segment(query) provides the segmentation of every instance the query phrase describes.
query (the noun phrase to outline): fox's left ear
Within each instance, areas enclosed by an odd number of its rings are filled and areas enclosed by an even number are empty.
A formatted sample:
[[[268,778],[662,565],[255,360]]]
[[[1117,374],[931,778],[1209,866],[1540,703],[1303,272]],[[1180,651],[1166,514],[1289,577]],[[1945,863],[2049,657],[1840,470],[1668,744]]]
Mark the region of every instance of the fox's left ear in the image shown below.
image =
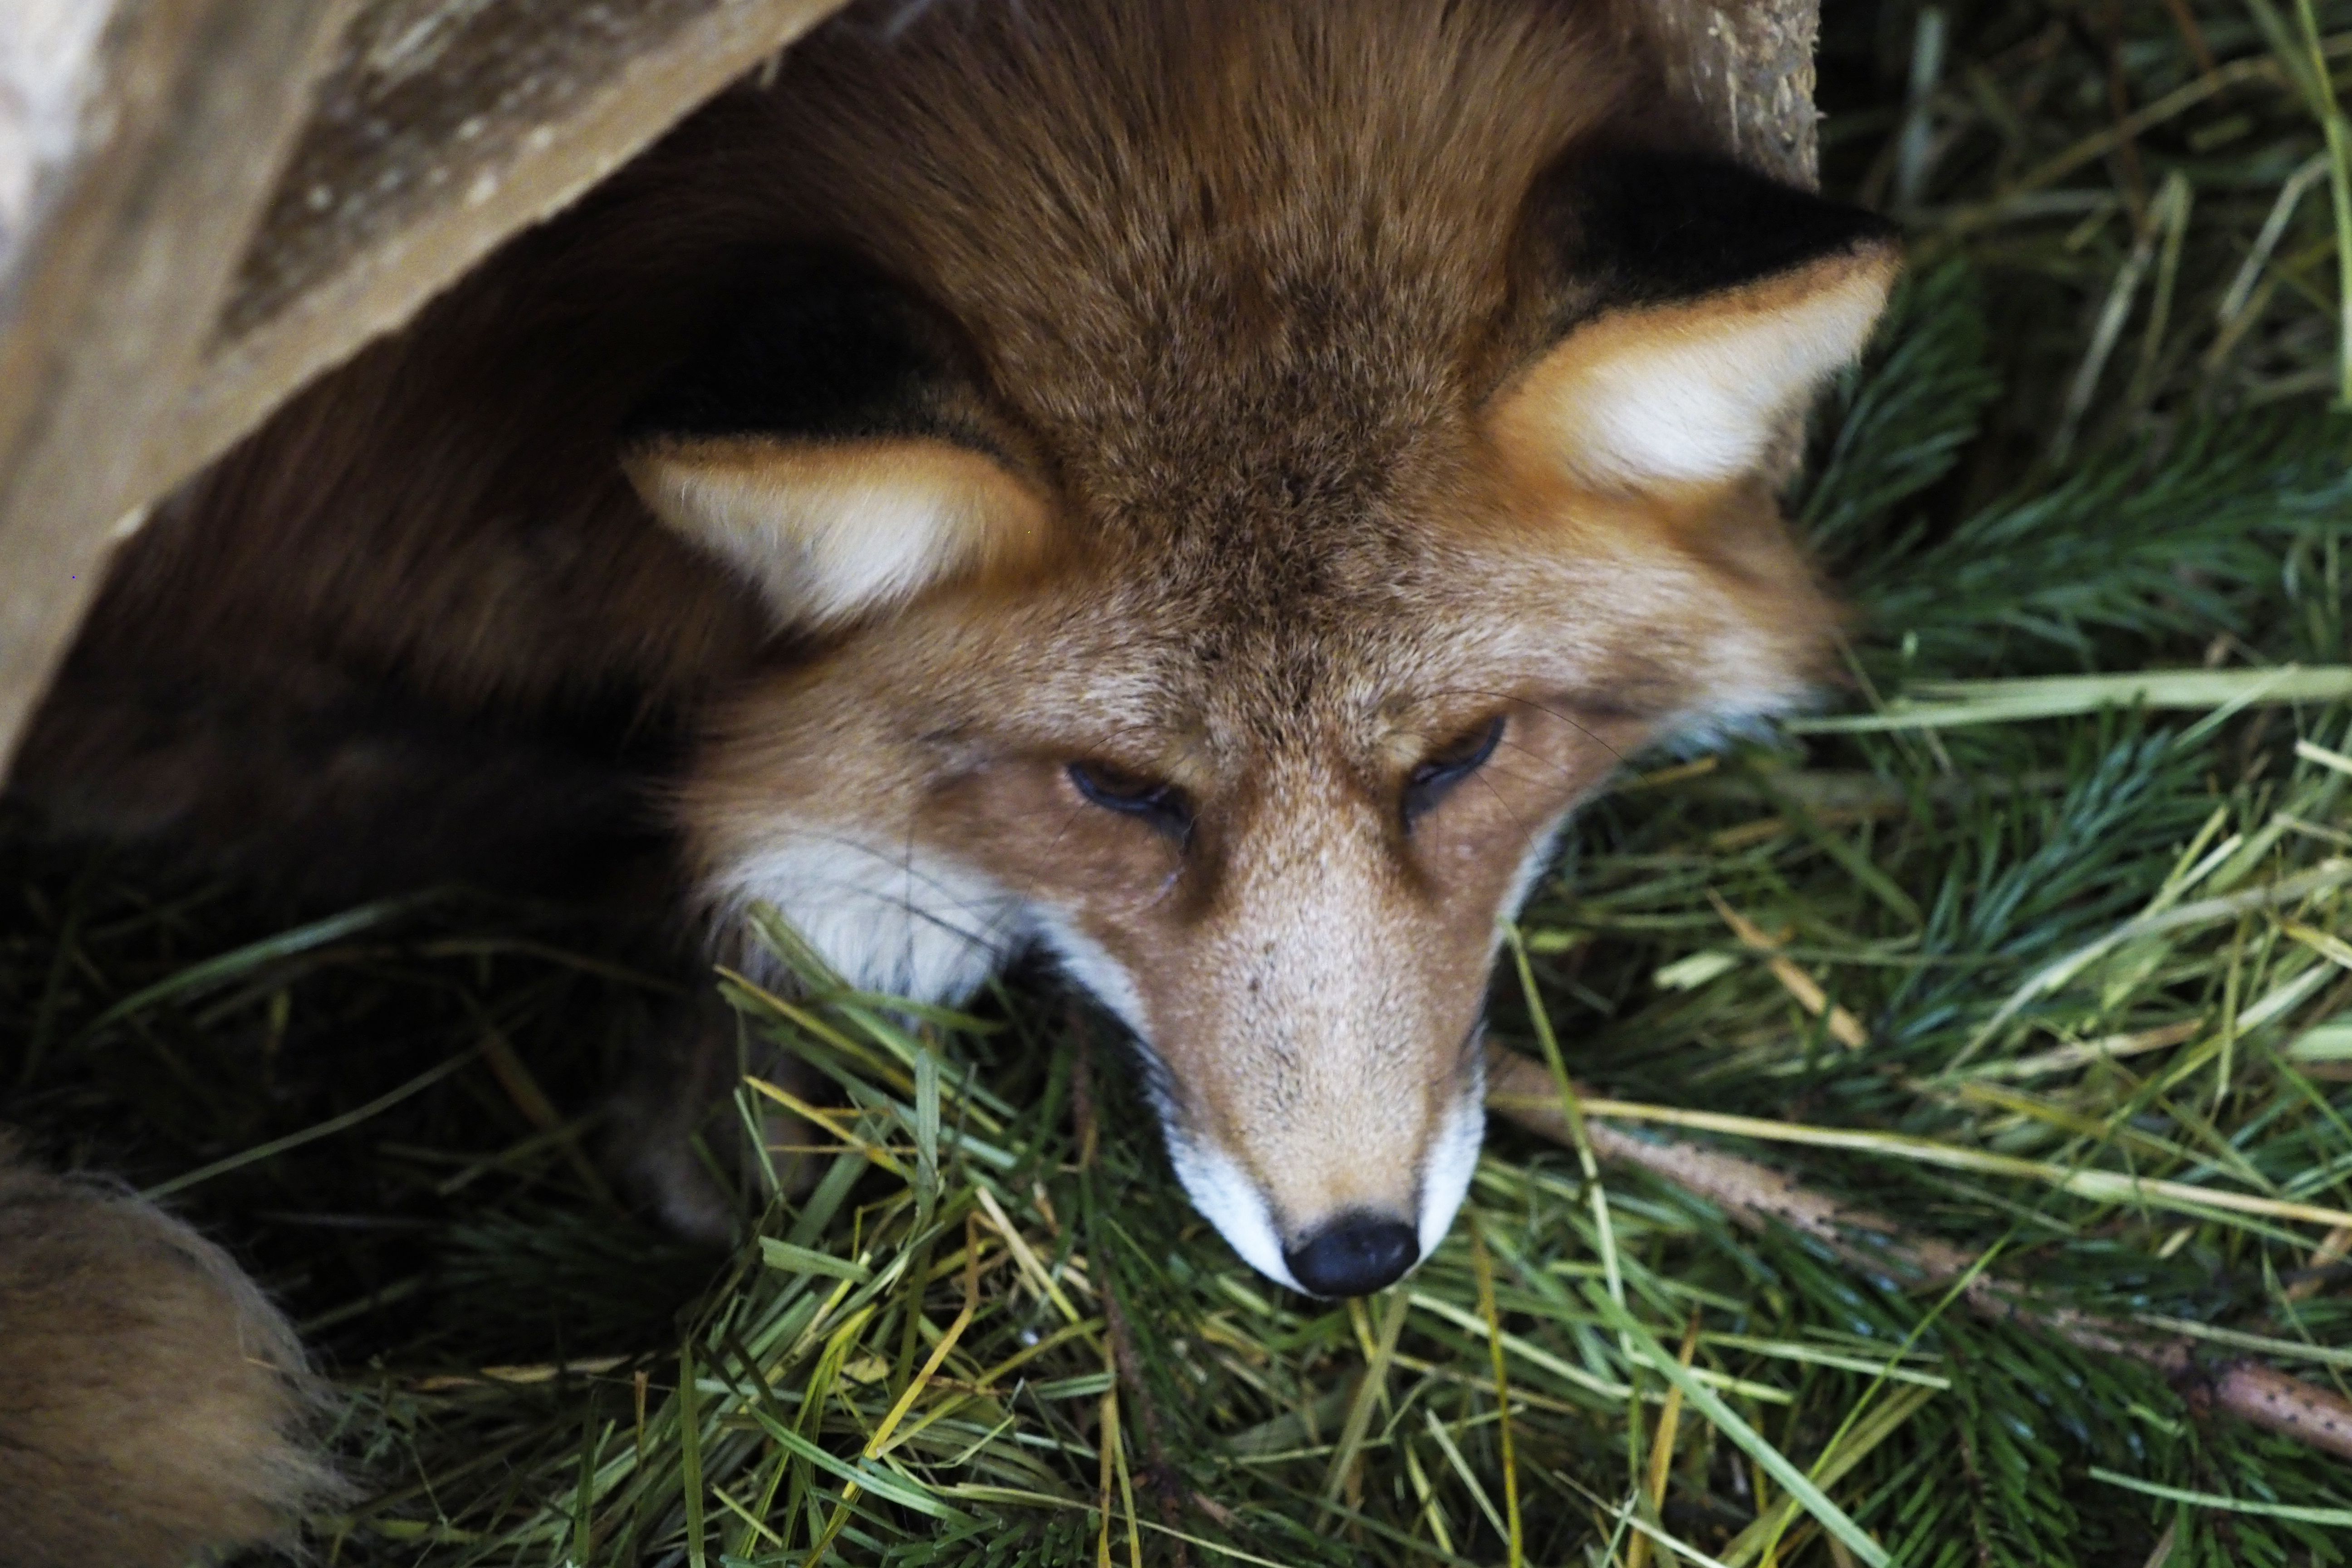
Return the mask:
[[[953,330],[889,282],[841,261],[782,266],[640,410],[625,442],[621,466],[657,519],[709,552],[761,594],[780,626],[819,629],[867,616],[942,584],[1034,561],[1045,550],[1048,506],[1009,454],[1012,434],[993,425]]]
[[[1522,235],[1544,292],[1556,301],[1557,338],[1502,388],[1489,412],[1490,426],[1511,451],[1559,464],[1580,483],[1633,492],[1712,488],[1751,475],[1822,380],[1857,356],[1883,307],[1901,259],[1893,226],[1864,211],[1776,183],[1720,159],[1676,153],[1618,152],[1555,168],[1530,196]]]

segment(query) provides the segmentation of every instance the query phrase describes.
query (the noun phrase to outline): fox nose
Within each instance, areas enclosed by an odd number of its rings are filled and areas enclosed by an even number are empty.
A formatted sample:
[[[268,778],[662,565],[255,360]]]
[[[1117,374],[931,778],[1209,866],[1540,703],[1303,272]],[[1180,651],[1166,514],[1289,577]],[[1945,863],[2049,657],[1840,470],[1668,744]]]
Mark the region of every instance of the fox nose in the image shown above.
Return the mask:
[[[1342,1215],[1326,1226],[1304,1245],[1285,1247],[1284,1259],[1293,1278],[1310,1294],[1327,1299],[1367,1296],[1398,1280],[1419,1258],[1419,1242],[1414,1227],[1392,1218],[1360,1212]]]

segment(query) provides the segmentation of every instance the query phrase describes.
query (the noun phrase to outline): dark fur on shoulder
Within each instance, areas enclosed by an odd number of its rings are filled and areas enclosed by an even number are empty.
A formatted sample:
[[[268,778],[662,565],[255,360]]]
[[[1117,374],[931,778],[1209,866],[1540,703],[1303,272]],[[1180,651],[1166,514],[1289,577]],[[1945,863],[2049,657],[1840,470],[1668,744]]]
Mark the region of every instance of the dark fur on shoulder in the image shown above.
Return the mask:
[[[394,890],[449,883],[551,897],[620,899],[657,889],[667,878],[670,839],[643,784],[673,766],[684,744],[674,725],[608,703],[579,702],[540,714],[460,715],[396,683],[263,647],[260,658],[160,660],[91,639],[72,653],[30,732],[12,786],[45,806],[51,829],[68,836],[152,837],[299,910],[341,907]]]
[[[206,1548],[286,1542],[299,1510],[338,1493],[331,1473],[306,1439],[317,1402],[292,1329],[224,1252],[163,1211],[112,1186],[55,1177],[30,1166],[0,1134],[0,1566],[20,1568],[181,1568]]]

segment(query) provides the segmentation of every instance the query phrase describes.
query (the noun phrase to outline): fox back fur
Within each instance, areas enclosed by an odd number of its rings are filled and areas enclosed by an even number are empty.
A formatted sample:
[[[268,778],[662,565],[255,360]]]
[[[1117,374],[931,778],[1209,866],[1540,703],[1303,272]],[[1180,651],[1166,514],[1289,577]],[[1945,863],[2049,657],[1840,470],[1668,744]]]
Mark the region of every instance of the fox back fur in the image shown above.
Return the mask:
[[[789,54],[772,82],[735,89],[570,214],[515,242],[406,330],[330,376],[169,505],[127,549],[19,763],[16,786],[81,826],[182,837],[327,897],[452,873],[597,886],[698,915],[723,949],[747,905],[772,903],[850,983],[931,1002],[958,999],[1022,949],[1042,948],[1129,1028],[1182,1185],[1246,1260],[1282,1283],[1338,1296],[1386,1285],[1437,1244],[1465,1191],[1480,1139],[1479,1016],[1497,937],[1569,812],[1634,750],[1786,709],[1820,676],[1834,616],[1772,495],[1805,401],[1867,336],[1897,262],[1883,224],[1709,158],[1662,105],[1634,0],[948,0],[915,10],[856,9]]]

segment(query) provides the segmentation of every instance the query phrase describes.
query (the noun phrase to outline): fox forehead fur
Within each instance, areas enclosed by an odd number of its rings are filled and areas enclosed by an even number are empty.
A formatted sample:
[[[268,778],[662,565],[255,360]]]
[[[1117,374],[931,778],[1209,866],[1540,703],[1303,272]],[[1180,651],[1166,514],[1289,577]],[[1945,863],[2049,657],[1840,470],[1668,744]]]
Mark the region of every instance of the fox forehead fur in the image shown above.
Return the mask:
[[[667,785],[693,879],[722,933],[747,904],[772,902],[852,982],[933,1001],[964,994],[1015,951],[1039,944],[1131,1028],[1184,1186],[1248,1262],[1284,1282],[1343,1292],[1385,1283],[1396,1268],[1300,1276],[1299,1258],[1336,1227],[1381,1223],[1433,1247],[1466,1190],[1480,1133],[1477,1026],[1497,938],[1567,813],[1637,748],[1785,709],[1819,676],[1835,615],[1777,515],[1773,469],[1808,396],[1862,345],[1895,268],[1893,242],[1874,220],[1683,152],[1643,65],[1640,5],[1570,0],[1029,1],[851,14],[790,54],[772,85],[724,99],[642,167],[293,412],[193,510],[215,532],[274,447],[349,473],[367,468],[342,422],[393,407],[453,453],[430,507],[413,479],[367,490],[378,533],[414,540],[512,510],[515,463],[422,402],[496,408],[509,455],[536,406],[582,471],[533,481],[539,512],[573,519],[606,606],[527,652],[475,602],[559,589],[443,579],[499,570],[494,527],[418,574],[407,616],[351,612],[420,688],[460,709],[546,702],[585,668],[697,717],[702,738]],[[548,342],[596,344],[597,387],[559,392]],[[119,620],[165,572],[131,562],[111,599]],[[725,637],[748,592],[782,641]],[[720,570],[681,565],[643,522],[646,510]],[[344,593],[313,573],[300,613],[331,624]]]

